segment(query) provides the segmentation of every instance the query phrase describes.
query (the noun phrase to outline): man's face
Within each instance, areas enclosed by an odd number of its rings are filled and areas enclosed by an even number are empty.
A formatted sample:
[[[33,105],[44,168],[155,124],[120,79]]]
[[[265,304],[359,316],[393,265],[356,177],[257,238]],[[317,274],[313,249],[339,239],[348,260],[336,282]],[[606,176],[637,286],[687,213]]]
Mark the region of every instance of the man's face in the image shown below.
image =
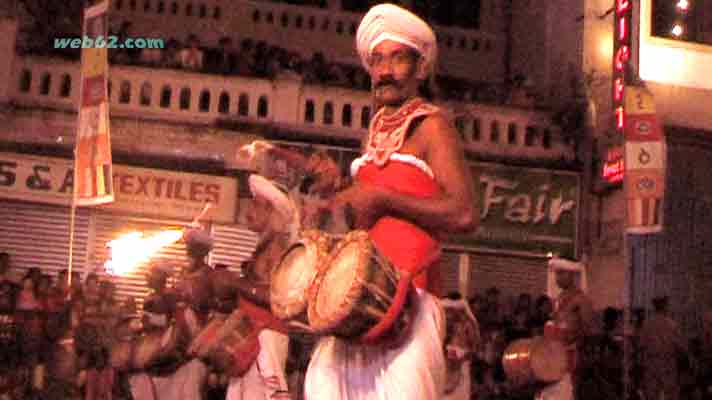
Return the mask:
[[[389,40],[385,40],[377,45],[373,50],[368,60],[373,87],[373,91],[376,102],[388,106],[398,106],[410,98],[416,96],[420,82],[425,77],[420,77],[418,73],[421,61],[417,53],[411,48],[403,44]]]
[[[572,287],[574,283],[575,273],[574,271],[562,270],[556,270],[556,281],[559,288],[564,289],[568,289]]]
[[[270,203],[257,195],[253,200],[246,214],[246,220],[248,229],[254,232],[263,232],[268,224],[271,213],[274,211]]]

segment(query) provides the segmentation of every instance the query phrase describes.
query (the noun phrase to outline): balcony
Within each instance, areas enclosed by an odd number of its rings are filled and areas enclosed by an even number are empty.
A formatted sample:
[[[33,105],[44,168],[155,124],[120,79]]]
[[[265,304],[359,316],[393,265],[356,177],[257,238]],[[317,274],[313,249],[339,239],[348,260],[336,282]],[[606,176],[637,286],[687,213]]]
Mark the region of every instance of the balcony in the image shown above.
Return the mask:
[[[369,92],[329,86],[307,84],[295,79],[263,79],[238,76],[225,76],[196,73],[170,69],[159,69],[131,66],[111,66],[109,91],[112,117],[138,118],[192,125],[211,125],[226,121],[283,128],[296,134],[354,140],[360,140],[366,133],[372,113]],[[454,111],[457,126],[468,151],[476,157],[496,157],[516,159],[559,160],[573,160],[573,155],[570,146],[562,141],[560,133],[550,121],[548,114],[537,110],[461,102],[447,102],[446,106]],[[34,56],[16,57],[14,65],[15,82],[11,84],[10,98],[16,105],[74,111],[79,95],[79,63]]]
[[[235,44],[246,38],[274,45],[278,44],[306,59],[310,58],[314,52],[322,52],[328,60],[355,65],[359,64],[354,46],[356,30],[362,15],[357,13],[344,12],[261,1],[238,0],[227,2],[208,0],[197,2],[192,1],[119,0],[112,2],[112,24],[127,21],[131,23],[130,36],[139,36],[174,38],[182,42],[191,33],[199,34],[201,44],[216,46],[221,37],[230,37]],[[504,62],[506,43],[504,36],[500,34],[501,16],[489,16],[488,31],[439,26],[434,27],[439,42],[440,56],[439,73],[465,79],[475,76],[481,81],[494,82],[504,82]],[[155,22],[160,17],[160,28]]]

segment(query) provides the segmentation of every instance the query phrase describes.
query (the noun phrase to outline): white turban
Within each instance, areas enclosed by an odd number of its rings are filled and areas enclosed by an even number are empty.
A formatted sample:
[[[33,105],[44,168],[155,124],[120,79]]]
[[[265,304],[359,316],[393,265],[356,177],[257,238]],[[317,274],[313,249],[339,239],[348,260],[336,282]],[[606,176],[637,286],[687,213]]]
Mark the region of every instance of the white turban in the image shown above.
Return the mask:
[[[417,51],[425,61],[428,74],[432,73],[437,59],[437,44],[435,34],[427,23],[414,14],[407,10],[392,4],[381,4],[371,8],[361,21],[356,36],[356,45],[364,68],[369,70],[368,59],[373,50],[377,45],[386,40],[392,40],[410,47]]]

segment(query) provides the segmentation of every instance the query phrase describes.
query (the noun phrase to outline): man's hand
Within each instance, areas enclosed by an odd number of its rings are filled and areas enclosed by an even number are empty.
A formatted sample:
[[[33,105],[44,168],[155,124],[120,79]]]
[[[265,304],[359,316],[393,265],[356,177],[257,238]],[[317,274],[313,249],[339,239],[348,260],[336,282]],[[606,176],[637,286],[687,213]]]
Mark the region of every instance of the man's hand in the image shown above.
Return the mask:
[[[336,194],[332,201],[332,209],[335,213],[342,212],[346,214],[348,209],[353,212],[354,224],[353,228],[358,229],[367,229],[371,227],[384,212],[385,193],[382,188],[368,184],[358,183]]]
[[[319,153],[314,153],[308,160],[306,166],[307,173],[313,176],[315,181],[309,189],[310,193],[323,195],[324,194],[330,194],[337,190],[341,183],[341,172],[339,167],[329,156]]]

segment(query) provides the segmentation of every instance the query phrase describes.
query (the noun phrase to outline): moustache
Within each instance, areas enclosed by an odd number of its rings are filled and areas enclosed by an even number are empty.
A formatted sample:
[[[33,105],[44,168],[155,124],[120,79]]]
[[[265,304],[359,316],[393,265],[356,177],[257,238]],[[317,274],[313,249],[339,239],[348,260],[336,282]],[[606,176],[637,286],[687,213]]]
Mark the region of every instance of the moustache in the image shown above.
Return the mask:
[[[396,80],[391,78],[385,78],[383,79],[377,83],[376,87],[377,89],[386,86],[392,86],[396,88],[400,88],[401,87],[400,83]]]

